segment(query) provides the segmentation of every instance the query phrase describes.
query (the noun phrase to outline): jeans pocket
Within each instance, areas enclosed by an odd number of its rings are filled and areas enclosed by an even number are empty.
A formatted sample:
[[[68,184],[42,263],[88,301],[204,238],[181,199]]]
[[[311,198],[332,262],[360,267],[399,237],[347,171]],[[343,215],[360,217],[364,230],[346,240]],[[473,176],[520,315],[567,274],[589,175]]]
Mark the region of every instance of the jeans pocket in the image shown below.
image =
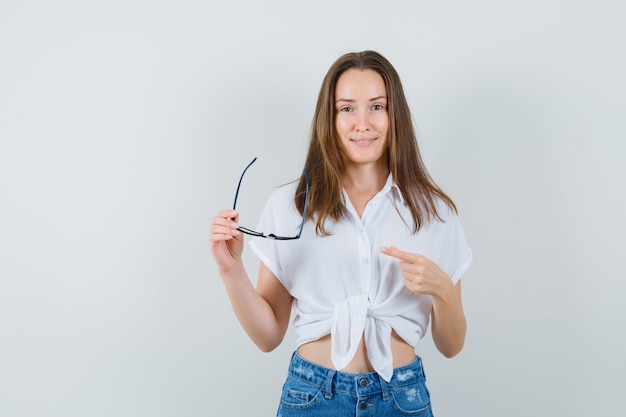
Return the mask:
[[[281,397],[281,407],[300,410],[308,410],[320,402],[323,397],[321,386],[305,381],[299,379],[289,375],[283,387]]]
[[[416,416],[432,416],[430,400],[430,395],[426,386],[424,378],[420,380],[410,384],[392,389],[390,393],[391,393],[392,402],[394,409],[403,415]]]

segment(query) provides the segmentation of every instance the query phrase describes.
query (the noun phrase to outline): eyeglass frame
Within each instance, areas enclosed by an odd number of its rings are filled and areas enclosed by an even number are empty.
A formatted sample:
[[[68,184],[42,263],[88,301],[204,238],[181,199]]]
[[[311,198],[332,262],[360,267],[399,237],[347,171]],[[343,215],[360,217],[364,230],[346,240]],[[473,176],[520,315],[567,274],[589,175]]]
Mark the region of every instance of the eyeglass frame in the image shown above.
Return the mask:
[[[309,179],[307,167],[304,167],[305,181],[306,188],[305,201],[303,211],[303,216],[298,235],[289,237],[276,235],[273,233],[267,234],[243,227],[239,226],[236,230],[252,236],[276,240],[294,240],[300,238],[306,221],[309,201]],[[238,184],[233,205],[233,210],[236,210],[236,206],[239,192],[243,178],[246,172],[257,159],[257,157],[256,157],[246,166],[241,175]]]

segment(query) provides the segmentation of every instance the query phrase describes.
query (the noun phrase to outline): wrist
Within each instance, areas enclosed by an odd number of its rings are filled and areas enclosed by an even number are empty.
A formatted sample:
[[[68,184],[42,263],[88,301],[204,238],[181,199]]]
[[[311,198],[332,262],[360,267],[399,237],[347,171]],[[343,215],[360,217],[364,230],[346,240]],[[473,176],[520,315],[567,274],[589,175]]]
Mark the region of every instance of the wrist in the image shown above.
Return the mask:
[[[232,277],[240,276],[245,270],[242,260],[238,260],[226,266],[220,266],[218,270],[220,276],[224,279],[228,279]]]
[[[433,302],[442,303],[449,303],[455,299],[456,293],[454,285],[449,278],[446,282],[439,286],[439,290],[432,294]]]

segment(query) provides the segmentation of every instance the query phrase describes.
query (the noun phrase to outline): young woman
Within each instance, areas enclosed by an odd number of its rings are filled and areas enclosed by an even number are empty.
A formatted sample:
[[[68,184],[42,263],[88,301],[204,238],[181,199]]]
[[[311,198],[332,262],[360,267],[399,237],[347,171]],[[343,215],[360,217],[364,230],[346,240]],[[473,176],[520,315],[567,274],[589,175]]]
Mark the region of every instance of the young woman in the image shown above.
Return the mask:
[[[323,82],[316,106],[305,169],[299,181],[276,189],[266,204],[256,232],[238,226],[238,212],[226,209],[213,218],[209,244],[236,315],[249,336],[264,351],[271,351],[283,341],[293,307],[297,347],[292,358],[279,407],[279,416],[371,416],[432,415],[421,359],[414,352],[431,321],[433,339],[438,350],[448,358],[462,350],[467,326],[462,308],[460,278],[471,262],[471,254],[459,224],[454,203],[431,179],[421,159],[407,102],[396,70],[382,55],[372,51],[342,55],[330,68]],[[243,233],[256,235],[249,244],[261,261],[256,289],[252,285],[242,263]]]

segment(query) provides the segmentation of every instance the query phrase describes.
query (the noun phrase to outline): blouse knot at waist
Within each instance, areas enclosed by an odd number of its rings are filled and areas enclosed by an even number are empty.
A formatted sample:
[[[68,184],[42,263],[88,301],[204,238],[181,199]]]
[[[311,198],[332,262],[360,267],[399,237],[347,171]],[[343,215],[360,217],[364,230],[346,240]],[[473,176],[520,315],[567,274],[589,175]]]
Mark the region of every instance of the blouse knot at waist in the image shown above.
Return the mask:
[[[367,351],[368,358],[375,371],[389,382],[393,374],[393,358],[391,352],[391,327],[389,323],[380,319],[380,312],[371,302],[367,294],[358,294],[345,299],[337,304],[334,311],[331,330],[331,359],[336,369],[340,370],[346,367],[354,357],[363,335]]]

